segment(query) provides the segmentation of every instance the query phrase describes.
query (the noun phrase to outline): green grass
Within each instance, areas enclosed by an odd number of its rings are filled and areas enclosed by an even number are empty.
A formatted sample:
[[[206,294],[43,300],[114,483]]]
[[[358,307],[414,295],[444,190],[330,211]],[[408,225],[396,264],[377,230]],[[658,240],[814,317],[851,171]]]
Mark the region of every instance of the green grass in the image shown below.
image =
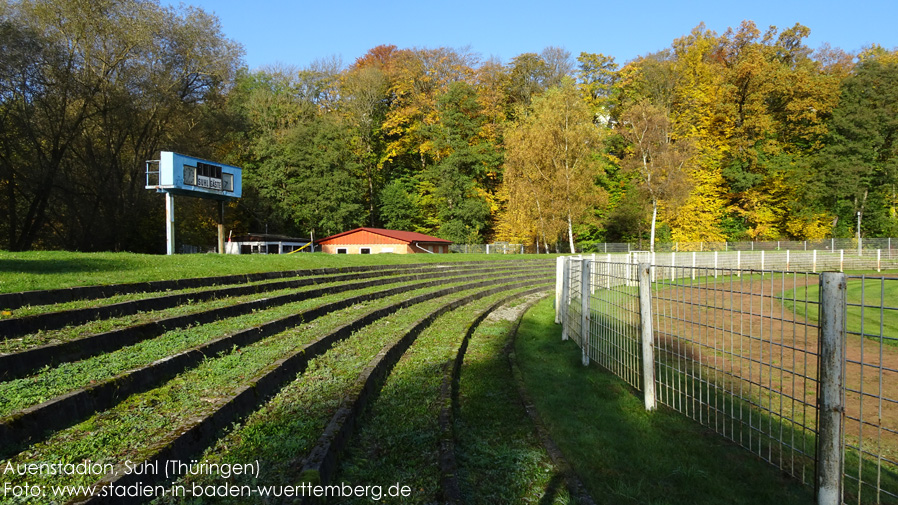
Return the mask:
[[[581,352],[573,342],[561,342],[560,327],[554,324],[554,312],[551,301],[543,301],[527,314],[520,328],[516,348],[518,359],[526,385],[549,431],[594,498],[602,502],[628,504],[752,504],[756,503],[809,504],[813,502],[813,493],[797,482],[784,477],[774,468],[687,418],[662,406],[653,412],[646,412],[641,398],[621,380],[596,366],[584,367],[580,362]]]
[[[355,318],[362,312],[402,300],[404,295],[354,306],[328,315],[302,327],[208,359],[196,368],[185,372],[158,388],[130,397],[122,403],[52,437],[11,458],[12,464],[39,461],[79,461],[83,459],[105,462],[138,461],[147,457],[155,442],[176,433],[195,418],[211,412],[235,390],[269,364],[307,342]],[[301,455],[303,444],[314,443],[334,407],[360,371],[385,343],[394,339],[397,330],[446,301],[444,297],[403,310],[361,331],[337,345],[323,356],[314,359],[294,387],[313,391],[310,395],[304,395],[298,406],[302,411],[319,412],[307,437],[272,437],[273,433],[265,431],[265,442],[276,446],[278,456],[286,454]],[[0,476],[0,481],[19,483],[26,477],[30,483],[85,485],[92,483],[90,476],[74,476],[64,479],[52,476],[34,477]],[[227,439],[222,442],[229,450],[229,457],[238,457],[240,462],[252,461],[265,455],[256,449],[245,455]],[[276,472],[277,464],[290,466],[290,458],[267,462],[268,476]],[[450,295],[450,300],[465,294]],[[310,403],[325,407],[316,409]]]
[[[337,344],[325,354],[310,361],[307,371],[294,382],[288,385],[271,401],[247,418],[245,422],[220,439],[217,444],[203,455],[202,459],[214,462],[228,462],[237,463],[261,459],[266,473],[259,479],[262,484],[279,485],[296,483],[303,459],[308,454],[344,397],[348,394],[362,370],[384,345],[392,343],[416,320],[444,304],[467,295],[473,290],[450,295],[402,310],[363,329],[348,339]],[[199,476],[187,482],[213,482],[208,477]],[[369,481],[364,484],[389,486],[395,482]],[[234,479],[239,483],[256,483],[251,479]],[[406,470],[415,471],[416,467],[410,464]],[[419,408],[406,404],[402,407]],[[389,430],[391,425],[381,427]]]
[[[847,330],[851,333],[875,339],[882,338],[885,345],[898,346],[898,280],[889,279],[882,281],[872,275],[872,279],[847,278],[846,300],[848,305],[846,323]],[[807,286],[785,291],[779,295],[786,308],[802,318],[807,318],[810,322],[818,323],[819,283],[813,283]],[[803,303],[806,300],[814,304]]]
[[[0,252],[0,293],[62,288],[75,286],[100,285],[276,271],[302,270],[316,268],[362,266],[392,264],[439,263],[459,261],[478,261],[546,258],[547,256],[480,255],[474,254],[337,255],[318,253],[301,253],[286,255],[231,255],[203,254],[167,256],[125,253],[83,253],[52,251],[26,252]]]
[[[472,337],[462,367],[459,387],[458,410],[455,423],[456,449],[463,502],[472,504],[567,503],[569,498],[565,489],[560,485],[561,477],[539,440],[534,427],[521,402],[505,351],[510,338],[511,321],[487,319]]]
[[[232,332],[288,316],[300,311],[352,296],[388,289],[406,283],[398,283],[368,288],[347,293],[339,293],[293,303],[270,309],[193,327],[175,329],[157,337],[111,352],[80,361],[65,363],[53,368],[47,368],[31,376],[0,383],[0,416],[40,403],[56,396],[114,376],[125,371],[142,366]],[[401,301],[418,294],[435,291],[467,281],[456,279],[447,279],[447,284],[399,294],[388,299],[395,301]]]
[[[423,332],[393,369],[367,415],[359,434],[351,440],[336,481],[355,485],[399,483],[410,487],[413,491],[408,503],[428,503],[441,500],[440,472],[437,448],[440,442],[439,416],[441,407],[440,393],[447,362],[453,359],[468,326],[481,311],[499,299],[509,296],[510,292],[503,292],[471,303],[442,316]],[[504,470],[509,473],[522,470],[506,466]],[[366,500],[356,499],[345,503],[366,503]]]

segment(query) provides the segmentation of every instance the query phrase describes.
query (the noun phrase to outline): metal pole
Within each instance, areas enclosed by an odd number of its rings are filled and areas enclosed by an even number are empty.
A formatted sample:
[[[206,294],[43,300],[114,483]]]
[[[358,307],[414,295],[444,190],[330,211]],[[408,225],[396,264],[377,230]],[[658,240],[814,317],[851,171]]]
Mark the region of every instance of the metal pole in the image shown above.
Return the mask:
[[[862,256],[861,244],[861,213],[859,210],[857,213],[857,234],[858,252],[858,256]]]
[[[175,239],[175,212],[174,199],[172,194],[165,191],[166,229],[166,255],[174,255]]]
[[[590,261],[584,256],[581,260],[581,283],[580,287],[581,297],[581,340],[582,360],[583,366],[588,366],[590,359],[589,355],[590,341],[590,323],[591,319],[590,308],[590,303],[591,267]]]
[[[819,421],[817,445],[816,485],[818,505],[840,505],[842,501],[842,471],[844,454],[842,448],[844,404],[844,352],[846,305],[846,275],[832,272],[825,272],[820,274],[820,355],[819,359],[820,395],[818,399],[818,411]]]
[[[652,311],[651,286],[651,264],[640,263],[638,267],[639,287],[639,304],[640,310],[642,355],[644,395],[645,409],[651,411],[656,408],[655,392],[653,338]]]

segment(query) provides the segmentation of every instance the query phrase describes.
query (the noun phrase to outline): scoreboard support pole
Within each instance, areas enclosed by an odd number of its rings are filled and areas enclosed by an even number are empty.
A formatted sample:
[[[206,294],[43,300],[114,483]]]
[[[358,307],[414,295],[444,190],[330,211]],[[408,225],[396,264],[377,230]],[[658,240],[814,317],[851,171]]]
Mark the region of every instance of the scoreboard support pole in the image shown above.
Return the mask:
[[[218,231],[218,250],[219,254],[225,254],[224,229],[224,225],[225,201],[220,199],[219,204],[219,208]]]
[[[174,198],[172,194],[165,191],[166,234],[167,255],[174,255],[175,231],[175,215]]]

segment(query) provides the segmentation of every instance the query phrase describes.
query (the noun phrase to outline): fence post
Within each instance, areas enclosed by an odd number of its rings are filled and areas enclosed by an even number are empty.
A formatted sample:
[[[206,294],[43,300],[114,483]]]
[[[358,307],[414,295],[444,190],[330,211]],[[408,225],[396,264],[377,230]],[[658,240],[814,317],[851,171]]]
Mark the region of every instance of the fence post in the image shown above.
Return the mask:
[[[788,249],[786,249],[786,266],[785,270],[787,270],[788,272],[790,265],[790,250]]]
[[[813,259],[812,272],[815,273],[816,273],[817,265],[817,249],[814,249],[813,252]]]
[[[737,277],[741,277],[741,250],[740,250],[738,251],[737,252]]]
[[[559,256],[556,260],[556,277],[555,300],[555,324],[562,324],[562,295],[564,288],[564,258]]]
[[[765,251],[763,250],[761,250],[760,259],[760,270],[763,271],[765,267]]]
[[[652,268],[650,264],[640,263],[638,267],[639,291],[639,301],[641,328],[641,336],[644,396],[645,408],[650,411],[654,410],[656,405],[654,382],[654,361],[652,312],[651,282],[650,277]]]
[[[568,321],[568,308],[570,301],[570,258],[565,256],[560,258],[563,260],[562,291],[562,311],[561,315],[562,333],[562,340],[568,340],[569,337],[567,319]]]
[[[591,284],[591,262],[584,256],[581,260],[581,337],[582,362],[584,366],[588,366],[590,361],[589,354],[590,341],[589,337],[591,328],[590,327],[591,316],[590,311],[590,291],[589,287]]]
[[[716,279],[718,276],[718,251],[714,250],[714,278]]]
[[[877,272],[881,272],[881,249],[877,249]]]
[[[590,280],[590,294],[594,294],[597,282],[596,281],[596,270],[595,266],[596,258],[596,253],[592,253],[591,257],[592,263],[592,268],[590,269],[591,273]]]
[[[696,253],[694,250],[692,253],[692,270],[691,279],[695,281],[696,275],[695,277],[696,259]]]
[[[844,271],[844,249],[840,249],[840,266],[839,271],[842,272]]]
[[[819,419],[817,445],[816,483],[817,505],[838,505],[842,503],[842,471],[844,455],[842,449],[843,435],[844,351],[846,307],[846,275],[838,273],[826,272],[820,274],[820,335],[819,362],[820,396],[818,400],[818,413]]]

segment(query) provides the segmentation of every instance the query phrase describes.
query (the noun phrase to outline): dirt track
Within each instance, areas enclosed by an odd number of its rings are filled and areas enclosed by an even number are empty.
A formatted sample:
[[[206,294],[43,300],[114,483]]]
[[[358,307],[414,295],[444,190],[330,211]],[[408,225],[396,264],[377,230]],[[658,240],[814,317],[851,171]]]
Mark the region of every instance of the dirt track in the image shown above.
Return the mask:
[[[713,407],[727,408],[719,399],[721,389],[765,411],[768,420],[742,420],[755,424],[762,437],[778,438],[778,424],[795,429],[814,428],[816,420],[818,330],[815,321],[797,316],[776,298],[783,292],[817,282],[817,277],[801,276],[768,278],[762,281],[737,279],[684,282],[661,289],[654,295],[655,329],[660,349],[667,354],[666,365],[661,367],[661,381],[676,376],[677,369],[701,380],[685,394],[691,402],[672,396],[665,400],[663,386],[658,397],[666,403],[680,402],[680,409],[692,417],[709,416],[704,422],[717,427],[732,421]],[[863,450],[878,453],[894,461],[898,443],[898,348],[882,344],[881,340],[849,335],[846,350],[846,439],[851,446],[863,439]],[[696,407],[696,397],[712,407]],[[807,312],[816,312],[816,304],[808,303]],[[689,365],[693,359],[705,367]]]

